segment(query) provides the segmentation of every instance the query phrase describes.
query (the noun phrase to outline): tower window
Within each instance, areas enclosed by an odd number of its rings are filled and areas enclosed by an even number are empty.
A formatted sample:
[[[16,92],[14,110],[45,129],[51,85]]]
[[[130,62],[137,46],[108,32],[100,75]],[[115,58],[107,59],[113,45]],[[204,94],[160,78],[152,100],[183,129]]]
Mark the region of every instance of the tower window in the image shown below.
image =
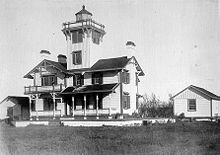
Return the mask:
[[[80,51],[74,51],[72,54],[72,56],[73,64],[78,65],[82,64],[82,52]]]
[[[78,43],[83,42],[83,32],[81,31],[74,31],[72,34],[72,43]]]
[[[98,31],[93,31],[92,33],[92,37],[93,43],[98,44],[100,43],[100,33],[96,32]]]

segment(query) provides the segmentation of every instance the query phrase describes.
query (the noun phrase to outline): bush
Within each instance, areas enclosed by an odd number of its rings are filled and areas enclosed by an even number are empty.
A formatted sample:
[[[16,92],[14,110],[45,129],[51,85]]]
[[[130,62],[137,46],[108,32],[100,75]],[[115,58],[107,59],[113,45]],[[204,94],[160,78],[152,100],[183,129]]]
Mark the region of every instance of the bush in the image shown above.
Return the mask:
[[[138,113],[142,118],[147,117],[164,117],[168,118],[169,117],[173,117],[173,101],[171,100],[168,101],[168,103],[163,101],[161,101],[157,98],[155,94],[152,94],[150,97],[146,95],[143,96],[143,102],[139,104]]]

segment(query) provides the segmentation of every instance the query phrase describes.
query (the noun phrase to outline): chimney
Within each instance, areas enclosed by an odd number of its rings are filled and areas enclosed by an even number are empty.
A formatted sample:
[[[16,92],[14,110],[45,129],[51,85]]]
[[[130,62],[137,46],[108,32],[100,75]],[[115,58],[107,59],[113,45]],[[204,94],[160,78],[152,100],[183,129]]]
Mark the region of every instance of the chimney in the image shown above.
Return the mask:
[[[42,50],[41,49],[40,54],[41,59],[50,59],[50,57],[51,53],[47,50]]]
[[[135,47],[136,47],[135,43],[131,41],[127,41],[126,46],[126,54],[129,58],[135,55]]]
[[[58,62],[66,68],[67,68],[67,57],[64,55],[60,54],[56,57],[58,58]]]

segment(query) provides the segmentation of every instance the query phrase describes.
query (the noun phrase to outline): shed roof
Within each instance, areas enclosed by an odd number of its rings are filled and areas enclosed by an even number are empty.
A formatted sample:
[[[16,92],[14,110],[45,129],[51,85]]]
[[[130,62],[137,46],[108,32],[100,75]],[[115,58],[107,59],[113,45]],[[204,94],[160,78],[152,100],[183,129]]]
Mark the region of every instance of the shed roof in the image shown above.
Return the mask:
[[[203,88],[192,85],[190,85],[190,86],[181,91],[172,97],[173,99],[177,96],[183,92],[188,89],[195,92],[196,93],[201,96],[211,99],[216,100],[220,100],[220,96],[218,96]]]
[[[19,104],[29,104],[29,98],[24,96],[7,96],[5,99],[0,102],[1,105],[4,101],[7,101],[12,99],[18,101]]]

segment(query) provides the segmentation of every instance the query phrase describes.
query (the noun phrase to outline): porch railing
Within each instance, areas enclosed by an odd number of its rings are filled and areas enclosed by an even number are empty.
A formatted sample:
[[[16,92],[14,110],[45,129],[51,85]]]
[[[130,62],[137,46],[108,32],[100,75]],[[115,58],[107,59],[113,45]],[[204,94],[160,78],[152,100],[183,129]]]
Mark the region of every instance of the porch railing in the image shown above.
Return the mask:
[[[29,94],[45,92],[53,92],[53,86],[27,86],[25,87],[24,88],[24,94]],[[54,85],[54,90],[55,92],[59,92],[65,89],[65,86],[62,84],[57,84],[59,85]]]
[[[98,115],[109,115],[110,113],[110,109],[108,108],[104,108],[106,109],[98,109]],[[96,115],[97,113],[96,109],[86,109],[86,115],[91,115],[89,116]],[[83,116],[84,114],[84,109],[77,109],[75,110],[74,111],[74,115],[77,116]]]
[[[33,111],[31,112],[31,116],[35,117],[36,116],[37,117],[42,116],[40,117],[45,116],[53,116],[53,111],[44,111],[40,110],[42,111]],[[55,116],[61,116],[61,110],[55,110]]]

